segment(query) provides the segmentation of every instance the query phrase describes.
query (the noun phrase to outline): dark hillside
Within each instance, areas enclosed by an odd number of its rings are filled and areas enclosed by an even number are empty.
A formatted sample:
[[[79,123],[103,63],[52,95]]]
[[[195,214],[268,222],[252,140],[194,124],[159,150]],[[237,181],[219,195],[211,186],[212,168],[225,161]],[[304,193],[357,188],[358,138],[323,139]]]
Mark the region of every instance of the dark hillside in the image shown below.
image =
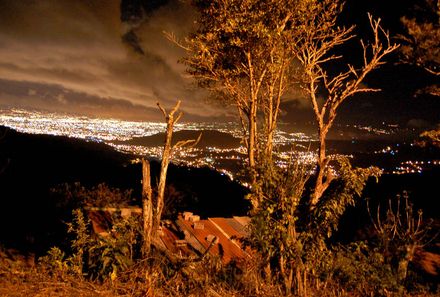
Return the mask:
[[[349,207],[341,220],[339,231],[335,240],[351,241],[359,236],[359,232],[367,226],[371,224],[371,219],[367,210],[367,200],[373,214],[377,212],[377,207],[380,203],[380,208],[384,213],[387,208],[389,200],[396,201],[396,195],[402,195],[404,191],[407,192],[410,201],[413,205],[413,211],[422,210],[423,214],[423,220],[434,219],[436,225],[440,224],[439,200],[440,196],[439,184],[440,180],[440,168],[429,169],[420,174],[391,175],[387,174],[382,175],[377,183],[372,178],[368,183],[363,193],[363,197],[358,202],[356,207]],[[361,238],[366,235],[361,233]]]
[[[118,153],[106,145],[97,143],[81,141],[72,138],[41,135],[22,134],[10,129],[2,128],[0,144],[0,162],[2,169],[0,176],[0,201],[1,205],[0,226],[0,240],[7,243],[31,249],[41,246],[46,246],[56,240],[51,238],[66,227],[59,221],[60,211],[49,197],[49,189],[61,183],[81,182],[84,186],[90,186],[105,182],[114,187],[130,188],[134,186],[138,180],[134,178],[136,172],[133,167],[128,166],[129,156]]]
[[[66,226],[64,222],[68,220],[71,212],[62,201],[55,201],[49,190],[59,184],[79,182],[86,187],[91,187],[103,182],[110,186],[123,189],[133,189],[133,196],[139,201],[141,186],[141,164],[130,164],[132,156],[120,153],[107,145],[65,137],[25,134],[6,128],[0,128],[2,137],[0,143],[0,243],[22,249],[46,251],[48,247],[58,244],[64,240]],[[168,177],[168,191],[173,199],[173,208],[167,212],[172,215],[181,210],[192,210],[206,216],[223,215],[221,216],[245,214],[247,205],[243,198],[245,194],[244,188],[218,173],[207,168],[191,168],[170,166]],[[156,161],[152,161],[152,186],[156,185],[159,165]]]
[[[234,137],[230,134],[222,132],[215,130],[204,130],[200,131],[192,130],[181,130],[173,133],[173,144],[179,141],[184,141],[186,140],[197,139],[202,132],[202,136],[197,146],[201,148],[204,147],[231,148],[237,148],[240,144],[240,139]],[[121,143],[136,145],[151,146],[151,147],[163,145],[165,137],[165,133],[160,133],[149,136],[143,137],[138,137]]]

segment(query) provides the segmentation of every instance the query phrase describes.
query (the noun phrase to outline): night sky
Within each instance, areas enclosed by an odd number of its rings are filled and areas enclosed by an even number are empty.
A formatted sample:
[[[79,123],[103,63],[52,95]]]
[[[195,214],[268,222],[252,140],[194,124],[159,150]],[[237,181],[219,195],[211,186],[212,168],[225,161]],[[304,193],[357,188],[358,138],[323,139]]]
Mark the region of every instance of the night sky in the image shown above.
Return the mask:
[[[178,98],[183,101],[182,107],[186,114],[185,120],[223,120],[233,112],[206,101],[207,93],[196,88],[184,72],[185,66],[176,62],[184,55],[183,51],[167,41],[162,31],[174,32],[178,37],[182,37],[193,29],[195,14],[190,6],[178,0],[106,0],[72,0],[68,1],[50,0],[0,0],[0,107],[32,108],[89,115],[139,120],[158,120],[161,116],[155,106],[157,100],[169,108]],[[396,57],[390,57],[388,65],[375,73],[366,81],[367,85],[382,88],[384,92],[359,96],[350,100],[342,106],[340,121],[370,123],[383,122],[430,126],[439,122],[440,99],[427,96],[412,96],[417,89],[431,79],[421,71],[407,66],[395,65]],[[360,36],[367,36],[367,10],[381,17],[392,33],[401,33],[400,16],[410,13],[413,1],[402,1],[350,0],[340,21],[344,24],[357,23]],[[311,119],[311,111],[307,102],[297,94],[288,97],[283,105],[283,122],[300,123]],[[350,59],[356,53],[356,42],[347,52]]]

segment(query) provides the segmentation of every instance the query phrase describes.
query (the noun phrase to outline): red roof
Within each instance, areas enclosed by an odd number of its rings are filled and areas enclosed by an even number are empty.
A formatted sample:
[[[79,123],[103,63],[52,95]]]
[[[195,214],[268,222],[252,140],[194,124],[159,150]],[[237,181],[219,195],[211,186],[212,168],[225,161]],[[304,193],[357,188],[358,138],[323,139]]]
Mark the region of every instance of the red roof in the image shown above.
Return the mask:
[[[219,241],[209,250],[209,254],[220,257],[223,263],[227,263],[234,259],[237,260],[242,259],[249,256],[242,248],[238,239],[243,237],[243,232],[238,230],[240,225],[234,218],[210,218],[206,220],[201,220],[197,222],[192,222],[189,220],[185,220],[180,216],[177,223],[183,231],[187,231],[189,236],[198,241],[202,247],[202,250],[198,249],[200,253],[204,253],[212,243],[207,239],[215,236]],[[203,229],[199,228],[201,223],[204,227]],[[196,228],[194,228],[195,224],[199,224]]]
[[[186,241],[179,239],[179,237],[170,229],[166,227],[162,228],[162,233],[161,238],[162,242],[168,250],[172,253],[181,257],[187,257],[193,254],[192,250],[190,248],[187,244]]]
[[[247,217],[241,217],[225,218],[219,217],[200,220],[200,217],[187,212],[179,216],[178,220],[174,224],[170,222],[162,228],[161,240],[166,249],[177,256],[186,257],[197,254],[202,255],[209,249],[209,254],[220,258],[224,264],[234,260],[239,260],[250,256],[242,247],[239,239],[246,236],[246,227],[250,219]],[[100,208],[90,207],[86,209],[95,233],[105,235],[111,230],[113,222],[113,217],[115,213],[125,217],[140,214],[141,208]],[[179,237],[180,231],[186,235],[184,239]]]

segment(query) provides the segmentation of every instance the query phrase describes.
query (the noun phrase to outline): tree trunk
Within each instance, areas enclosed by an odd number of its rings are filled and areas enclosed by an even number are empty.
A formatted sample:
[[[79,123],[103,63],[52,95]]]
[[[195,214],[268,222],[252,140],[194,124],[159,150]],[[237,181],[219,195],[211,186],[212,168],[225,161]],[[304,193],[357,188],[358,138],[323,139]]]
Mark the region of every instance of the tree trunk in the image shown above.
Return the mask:
[[[152,239],[153,221],[153,213],[152,194],[150,174],[150,165],[148,161],[144,159],[142,161],[142,171],[143,175],[142,182],[142,196],[143,218],[143,248],[142,252],[144,257],[150,252]]]
[[[161,217],[164,205],[164,195],[166,182],[167,172],[168,167],[171,153],[171,145],[172,137],[174,122],[173,116],[169,115],[167,119],[167,123],[165,143],[162,158],[161,166],[159,183],[158,188],[157,200],[156,213],[155,232],[157,232],[160,226]]]
[[[251,170],[254,171],[256,163],[255,159],[256,159],[255,153],[256,151],[256,147],[257,123],[256,115],[257,111],[257,106],[256,99],[252,99],[250,108],[249,121],[249,138],[248,149],[249,165]],[[254,179],[254,176],[252,176],[252,179]],[[254,172],[251,174],[254,175]]]
[[[317,172],[317,176],[315,185],[310,204],[311,208],[315,207],[318,202],[331,181],[329,176],[328,180],[324,181],[325,173],[327,169],[326,146],[325,137],[326,139],[326,134],[320,128],[319,135],[319,140],[320,144],[318,153]]]
[[[274,121],[274,106],[273,102],[274,94],[274,87],[272,83],[268,88],[269,88],[267,103],[267,109],[265,117],[266,117],[266,138],[264,158],[266,158],[269,164],[272,159],[273,141],[274,125],[276,122],[276,118]]]

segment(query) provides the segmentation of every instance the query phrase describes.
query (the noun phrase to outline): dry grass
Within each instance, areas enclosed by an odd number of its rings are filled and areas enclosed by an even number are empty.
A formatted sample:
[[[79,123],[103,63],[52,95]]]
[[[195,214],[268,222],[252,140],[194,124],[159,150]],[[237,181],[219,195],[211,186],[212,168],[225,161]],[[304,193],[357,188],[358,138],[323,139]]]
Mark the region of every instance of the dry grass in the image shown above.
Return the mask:
[[[43,297],[50,296],[88,296],[92,297],[96,296],[105,297],[119,296],[106,284],[99,284],[72,277],[67,277],[62,279],[58,276],[52,276],[39,270],[35,265],[32,256],[25,257],[14,251],[0,251],[0,296],[16,297],[29,296],[39,296]]]
[[[35,264],[32,256],[26,257],[14,251],[0,251],[0,296],[10,297],[35,296],[54,296],[65,297],[70,296],[89,297],[114,297],[118,296],[139,297],[191,296],[196,297],[200,296],[213,297],[253,296],[258,297],[285,296],[281,287],[261,278],[261,274],[256,269],[255,263],[245,263],[244,272],[238,276],[232,277],[232,272],[220,267],[216,261],[210,260],[192,263],[178,268],[171,268],[164,258],[159,257],[138,262],[128,270],[120,274],[115,281],[96,282],[76,277],[70,274],[59,274],[50,272]],[[358,295],[346,291],[335,282],[322,282],[308,285],[305,296],[321,296],[326,297],[347,296],[354,297]],[[436,296],[435,294],[429,295],[412,295],[413,296]]]

